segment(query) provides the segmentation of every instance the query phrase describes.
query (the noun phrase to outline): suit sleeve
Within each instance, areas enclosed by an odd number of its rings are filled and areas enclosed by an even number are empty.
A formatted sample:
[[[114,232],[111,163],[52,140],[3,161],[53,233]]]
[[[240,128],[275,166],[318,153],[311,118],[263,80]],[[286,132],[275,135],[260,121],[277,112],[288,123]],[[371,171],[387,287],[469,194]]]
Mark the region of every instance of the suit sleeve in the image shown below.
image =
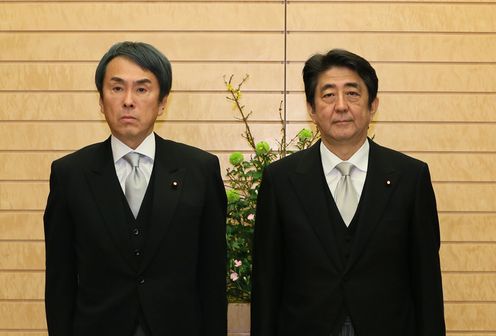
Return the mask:
[[[264,172],[260,188],[257,202],[256,221],[254,232],[253,257],[252,290],[251,315],[251,336],[273,336],[277,334],[277,323],[281,297],[282,277],[282,264],[283,266],[282,254],[281,229],[279,223],[275,192],[273,186],[268,167]]]
[[[62,181],[62,177],[55,163],[53,163],[50,178],[50,191],[44,215],[44,222],[46,265],[45,298],[45,305],[48,330],[50,336],[69,336],[73,334],[73,319],[75,300],[77,289],[77,274],[75,262],[75,255],[73,247],[73,229],[67,205],[67,195],[65,195]]]
[[[199,276],[198,278],[202,303],[202,316],[203,326],[202,335],[210,336],[227,335],[227,311],[226,280],[225,276],[226,268],[226,211],[227,204],[226,195],[222,179],[220,173],[220,166],[217,158],[213,156],[213,160],[209,162],[206,177],[207,190],[206,192],[201,225],[199,255]]]
[[[445,329],[441,273],[439,256],[440,240],[440,236],[439,225],[434,192],[432,186],[429,170],[425,163],[422,168],[418,179],[415,200],[411,240],[411,270],[415,304],[415,311],[417,329],[417,335],[422,336],[441,335],[445,335]]]

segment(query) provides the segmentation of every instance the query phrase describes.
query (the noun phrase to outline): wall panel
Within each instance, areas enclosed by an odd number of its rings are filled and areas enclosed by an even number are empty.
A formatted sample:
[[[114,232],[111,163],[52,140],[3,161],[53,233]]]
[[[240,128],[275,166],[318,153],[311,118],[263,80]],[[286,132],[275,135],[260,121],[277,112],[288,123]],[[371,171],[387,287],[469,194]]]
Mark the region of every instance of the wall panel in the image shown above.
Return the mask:
[[[436,153],[417,152],[409,154],[429,164],[429,166],[433,181],[446,182],[492,182],[496,181],[496,169],[494,169],[496,162],[496,153],[477,153],[473,152],[467,153],[455,153],[451,152],[445,153]],[[479,167],[474,171],[473,166]]]
[[[291,61],[304,61],[313,54],[317,52],[327,52],[329,48],[340,48],[351,50],[361,55],[367,55],[368,60],[374,62],[393,62],[398,61],[407,62],[494,62],[496,58],[496,36],[492,34],[478,33],[467,34],[459,33],[432,33],[428,32],[418,33],[406,33],[394,31],[378,32],[353,32],[343,31],[314,33],[306,31],[296,31],[288,34],[288,47],[287,51]],[[488,48],[480,48],[481,44]]]
[[[496,242],[496,213],[479,213],[469,212],[465,213],[458,211],[449,213],[443,212],[439,214],[441,237],[442,241],[461,242]]]
[[[48,333],[45,331],[29,331],[21,330],[19,331],[0,331],[0,336],[48,336]]]
[[[434,189],[436,194],[438,211],[448,211],[452,212],[456,211],[473,212],[496,212],[496,198],[493,196],[496,195],[496,183],[456,183],[434,183]],[[493,258],[493,263],[496,265]]]
[[[7,301],[3,302],[0,302],[0,324],[4,330],[14,329],[14,331],[17,329],[38,329],[38,332],[46,328],[46,323],[44,313],[44,305],[43,301],[33,302],[28,301],[24,302],[12,302]]]
[[[44,236],[42,222],[42,211],[37,211],[27,212],[25,208],[21,211],[15,212],[0,212],[0,241],[19,240],[43,240]],[[1,285],[0,288],[4,288]]]
[[[70,152],[41,152],[37,151],[29,152],[22,152],[10,151],[8,152],[0,152],[0,180],[22,181],[25,180],[48,180],[50,173],[50,166],[52,161]]]
[[[29,271],[38,270],[44,270],[45,264],[44,241],[0,241],[0,254],[2,257],[0,260],[0,270],[6,270],[10,271],[17,270]]]
[[[448,330],[459,331],[469,331],[473,332],[490,331],[496,330],[496,319],[493,318],[496,316],[496,303],[490,303],[485,304],[479,303],[447,303],[445,307],[446,325]]]
[[[84,3],[56,2],[36,3],[5,3],[0,6],[0,31],[121,31],[196,31],[279,31],[283,27],[284,15],[280,3],[261,3],[251,2],[237,3],[215,2],[210,3],[185,1],[183,2],[150,2],[145,4],[134,2],[104,2]]]
[[[8,272],[0,272],[0,300],[44,300],[44,292],[45,276],[44,272],[39,271],[35,272],[31,271],[23,272],[18,271],[16,272],[6,271]]]
[[[222,32],[157,32],[153,34],[146,32],[20,32],[15,34],[0,32],[0,45],[8,45],[13,47],[4,50],[0,56],[0,60],[5,61],[98,61],[110,46],[117,41],[143,41],[153,45],[164,52],[168,58],[178,61],[282,61],[284,53],[284,46],[281,32],[234,32],[230,31]],[[90,48],[80,48],[81,45],[93,46]]]
[[[447,301],[452,301],[461,302],[465,301],[476,302],[496,302],[496,273],[479,274],[467,273],[445,273],[443,276],[444,299]]]
[[[471,243],[458,243],[444,242],[441,247],[440,254],[442,269],[443,271],[470,272],[496,272],[496,265],[493,261],[496,260],[496,243],[481,243],[477,242]]]
[[[494,32],[496,28],[496,23],[494,19],[496,12],[495,6],[491,4],[419,3],[398,3],[392,2],[388,3],[348,2],[317,2],[309,4],[305,2],[291,2],[288,6],[288,31],[349,31],[372,32],[380,31],[411,32]]]

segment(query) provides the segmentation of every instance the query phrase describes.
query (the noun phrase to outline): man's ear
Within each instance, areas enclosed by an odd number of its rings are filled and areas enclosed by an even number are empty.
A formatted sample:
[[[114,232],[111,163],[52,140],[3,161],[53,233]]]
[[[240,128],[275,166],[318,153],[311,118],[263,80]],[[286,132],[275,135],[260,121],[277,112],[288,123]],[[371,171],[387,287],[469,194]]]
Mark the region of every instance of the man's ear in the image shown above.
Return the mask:
[[[307,107],[307,111],[313,122],[316,123],[315,119],[316,117],[315,111],[311,104],[307,102],[306,105]]]
[[[99,95],[99,101],[100,111],[103,115],[104,114],[103,101],[102,97],[103,96]]]
[[[166,103],[167,103],[168,95],[166,95],[159,103],[159,110],[158,115],[162,115],[165,109]]]
[[[370,111],[371,115],[372,119],[373,118],[378,109],[379,103],[379,99],[380,98],[376,97],[373,102],[372,102]]]

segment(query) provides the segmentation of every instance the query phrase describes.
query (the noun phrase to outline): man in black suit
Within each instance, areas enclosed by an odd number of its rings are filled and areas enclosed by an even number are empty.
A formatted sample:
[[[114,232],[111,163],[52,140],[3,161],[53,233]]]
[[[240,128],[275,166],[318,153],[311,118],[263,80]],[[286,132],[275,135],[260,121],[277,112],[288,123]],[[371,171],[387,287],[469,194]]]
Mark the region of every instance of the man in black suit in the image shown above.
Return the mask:
[[[318,54],[308,59],[303,70],[306,97],[309,114],[321,133],[321,140],[309,149],[298,152],[272,164],[265,170],[259,195],[255,226],[252,307],[252,336],[349,336],[445,336],[442,287],[439,257],[440,237],[435,198],[427,164],[377,144],[367,137],[368,128],[379,102],[377,97],[378,81],[375,71],[365,59],[348,51],[335,49],[324,55]]]
[[[225,288],[226,247],[225,234],[226,198],[217,158],[199,149],[164,139],[153,133],[154,121],[163,111],[171,86],[172,76],[170,63],[163,54],[150,45],[137,42],[122,42],[111,47],[101,60],[96,71],[95,80],[100,96],[100,105],[112,134],[106,141],[91,145],[53,162],[50,180],[50,192],[44,216],[46,251],[46,286],[45,299],[49,336],[162,336],[166,335],[209,336],[225,335],[227,327],[227,306]],[[140,190],[139,202],[134,201]]]

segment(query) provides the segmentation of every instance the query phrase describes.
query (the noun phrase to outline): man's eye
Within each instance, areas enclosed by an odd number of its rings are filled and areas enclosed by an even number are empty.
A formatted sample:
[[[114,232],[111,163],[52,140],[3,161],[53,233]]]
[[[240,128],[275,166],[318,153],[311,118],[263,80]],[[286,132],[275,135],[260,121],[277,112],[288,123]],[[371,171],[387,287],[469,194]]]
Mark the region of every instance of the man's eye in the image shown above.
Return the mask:
[[[348,92],[349,97],[350,96],[358,97],[361,95],[357,92],[351,91],[353,92]]]
[[[323,93],[323,98],[327,98],[335,96],[334,95],[334,93],[325,93],[324,95]]]
[[[117,87],[113,87],[112,90],[112,91],[117,92],[118,92],[122,91],[122,87],[115,86]]]
[[[144,88],[138,88],[137,91],[139,93],[144,93],[148,91]]]

